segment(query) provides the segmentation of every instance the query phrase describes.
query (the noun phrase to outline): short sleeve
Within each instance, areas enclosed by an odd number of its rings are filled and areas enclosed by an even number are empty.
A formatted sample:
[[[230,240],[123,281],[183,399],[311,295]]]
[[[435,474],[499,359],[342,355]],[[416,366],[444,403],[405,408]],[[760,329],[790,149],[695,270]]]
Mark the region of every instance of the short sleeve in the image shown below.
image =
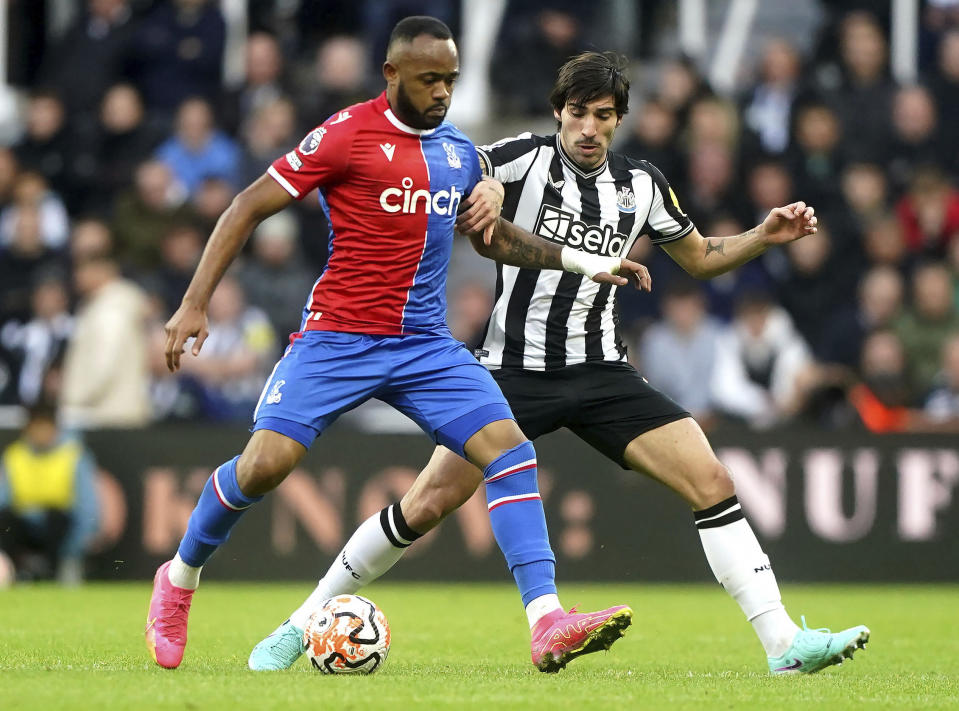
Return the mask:
[[[337,124],[328,123],[316,127],[305,136],[297,146],[283,156],[275,160],[266,172],[296,199],[301,199],[315,188],[325,186],[338,180],[345,172],[348,164],[353,133]]]
[[[527,132],[515,137],[504,139],[491,145],[477,146],[477,152],[483,165],[483,172],[505,184],[521,180],[529,168],[537,153],[540,145],[535,136]]]
[[[484,173],[481,167],[479,156],[475,147],[470,142],[468,151],[466,151],[466,164],[464,167],[467,169],[468,183],[467,191],[471,191],[482,178]]]
[[[695,226],[690,219],[681,209],[675,193],[661,172],[650,163],[643,161],[644,167],[652,178],[653,186],[653,195],[650,210],[643,230],[654,244],[661,244],[677,240],[692,232]]]

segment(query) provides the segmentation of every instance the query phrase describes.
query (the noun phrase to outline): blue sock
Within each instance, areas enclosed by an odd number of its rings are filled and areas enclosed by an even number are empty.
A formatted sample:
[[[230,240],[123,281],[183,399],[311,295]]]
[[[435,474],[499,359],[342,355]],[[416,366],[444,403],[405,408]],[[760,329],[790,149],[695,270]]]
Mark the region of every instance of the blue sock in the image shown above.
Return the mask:
[[[500,455],[485,469],[484,476],[489,513],[494,536],[505,557],[521,594],[524,605],[543,594],[556,593],[555,578],[555,558],[550,547],[544,511],[537,484],[536,453],[531,442],[527,441]]]
[[[181,559],[190,566],[202,566],[219,546],[228,539],[231,530],[247,508],[264,497],[247,497],[240,490],[236,477],[237,456],[216,469],[207,482],[189,520],[188,526],[178,550]]]

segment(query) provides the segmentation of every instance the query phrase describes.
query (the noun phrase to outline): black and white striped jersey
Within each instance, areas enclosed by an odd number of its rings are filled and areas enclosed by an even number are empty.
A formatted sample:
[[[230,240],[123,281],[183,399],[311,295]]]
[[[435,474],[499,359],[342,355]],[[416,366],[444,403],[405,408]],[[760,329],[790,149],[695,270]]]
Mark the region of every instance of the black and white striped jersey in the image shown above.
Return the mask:
[[[541,136],[526,133],[478,149],[485,171],[506,186],[502,217],[541,237],[582,251],[609,256],[626,257],[638,236],[647,235],[655,245],[677,240],[692,232],[694,225],[680,208],[665,178],[652,164],[611,152],[600,166],[586,173],[562,149],[559,135]],[[616,334],[613,285],[598,284],[581,275],[561,271],[528,269],[497,264],[496,300],[482,347],[476,352],[481,362],[491,368],[521,368],[546,371],[588,361],[625,360],[626,350]]]

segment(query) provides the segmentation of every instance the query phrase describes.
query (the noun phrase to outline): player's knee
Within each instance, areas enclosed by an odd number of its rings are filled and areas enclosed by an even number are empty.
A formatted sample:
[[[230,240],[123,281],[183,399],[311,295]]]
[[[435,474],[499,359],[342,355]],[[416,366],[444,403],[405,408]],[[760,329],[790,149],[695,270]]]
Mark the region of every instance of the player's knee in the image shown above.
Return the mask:
[[[733,481],[727,468],[718,459],[713,458],[709,466],[704,468],[702,472],[692,481],[692,502],[694,510],[702,510],[718,503],[734,495],[735,489]]]
[[[261,449],[255,449],[251,451],[245,451],[241,456],[237,464],[237,481],[244,494],[248,496],[260,496],[276,488],[290,472],[295,464],[285,453]]]

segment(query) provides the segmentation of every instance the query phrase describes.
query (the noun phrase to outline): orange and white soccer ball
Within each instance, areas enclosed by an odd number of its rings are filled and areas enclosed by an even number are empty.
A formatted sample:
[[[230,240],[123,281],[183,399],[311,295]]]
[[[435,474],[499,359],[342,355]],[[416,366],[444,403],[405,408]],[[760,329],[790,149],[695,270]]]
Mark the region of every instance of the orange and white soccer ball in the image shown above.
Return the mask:
[[[370,600],[356,595],[339,595],[326,601],[311,616],[304,631],[305,650],[314,668],[326,674],[371,674],[379,670],[385,662],[390,648],[390,629],[384,613]]]

